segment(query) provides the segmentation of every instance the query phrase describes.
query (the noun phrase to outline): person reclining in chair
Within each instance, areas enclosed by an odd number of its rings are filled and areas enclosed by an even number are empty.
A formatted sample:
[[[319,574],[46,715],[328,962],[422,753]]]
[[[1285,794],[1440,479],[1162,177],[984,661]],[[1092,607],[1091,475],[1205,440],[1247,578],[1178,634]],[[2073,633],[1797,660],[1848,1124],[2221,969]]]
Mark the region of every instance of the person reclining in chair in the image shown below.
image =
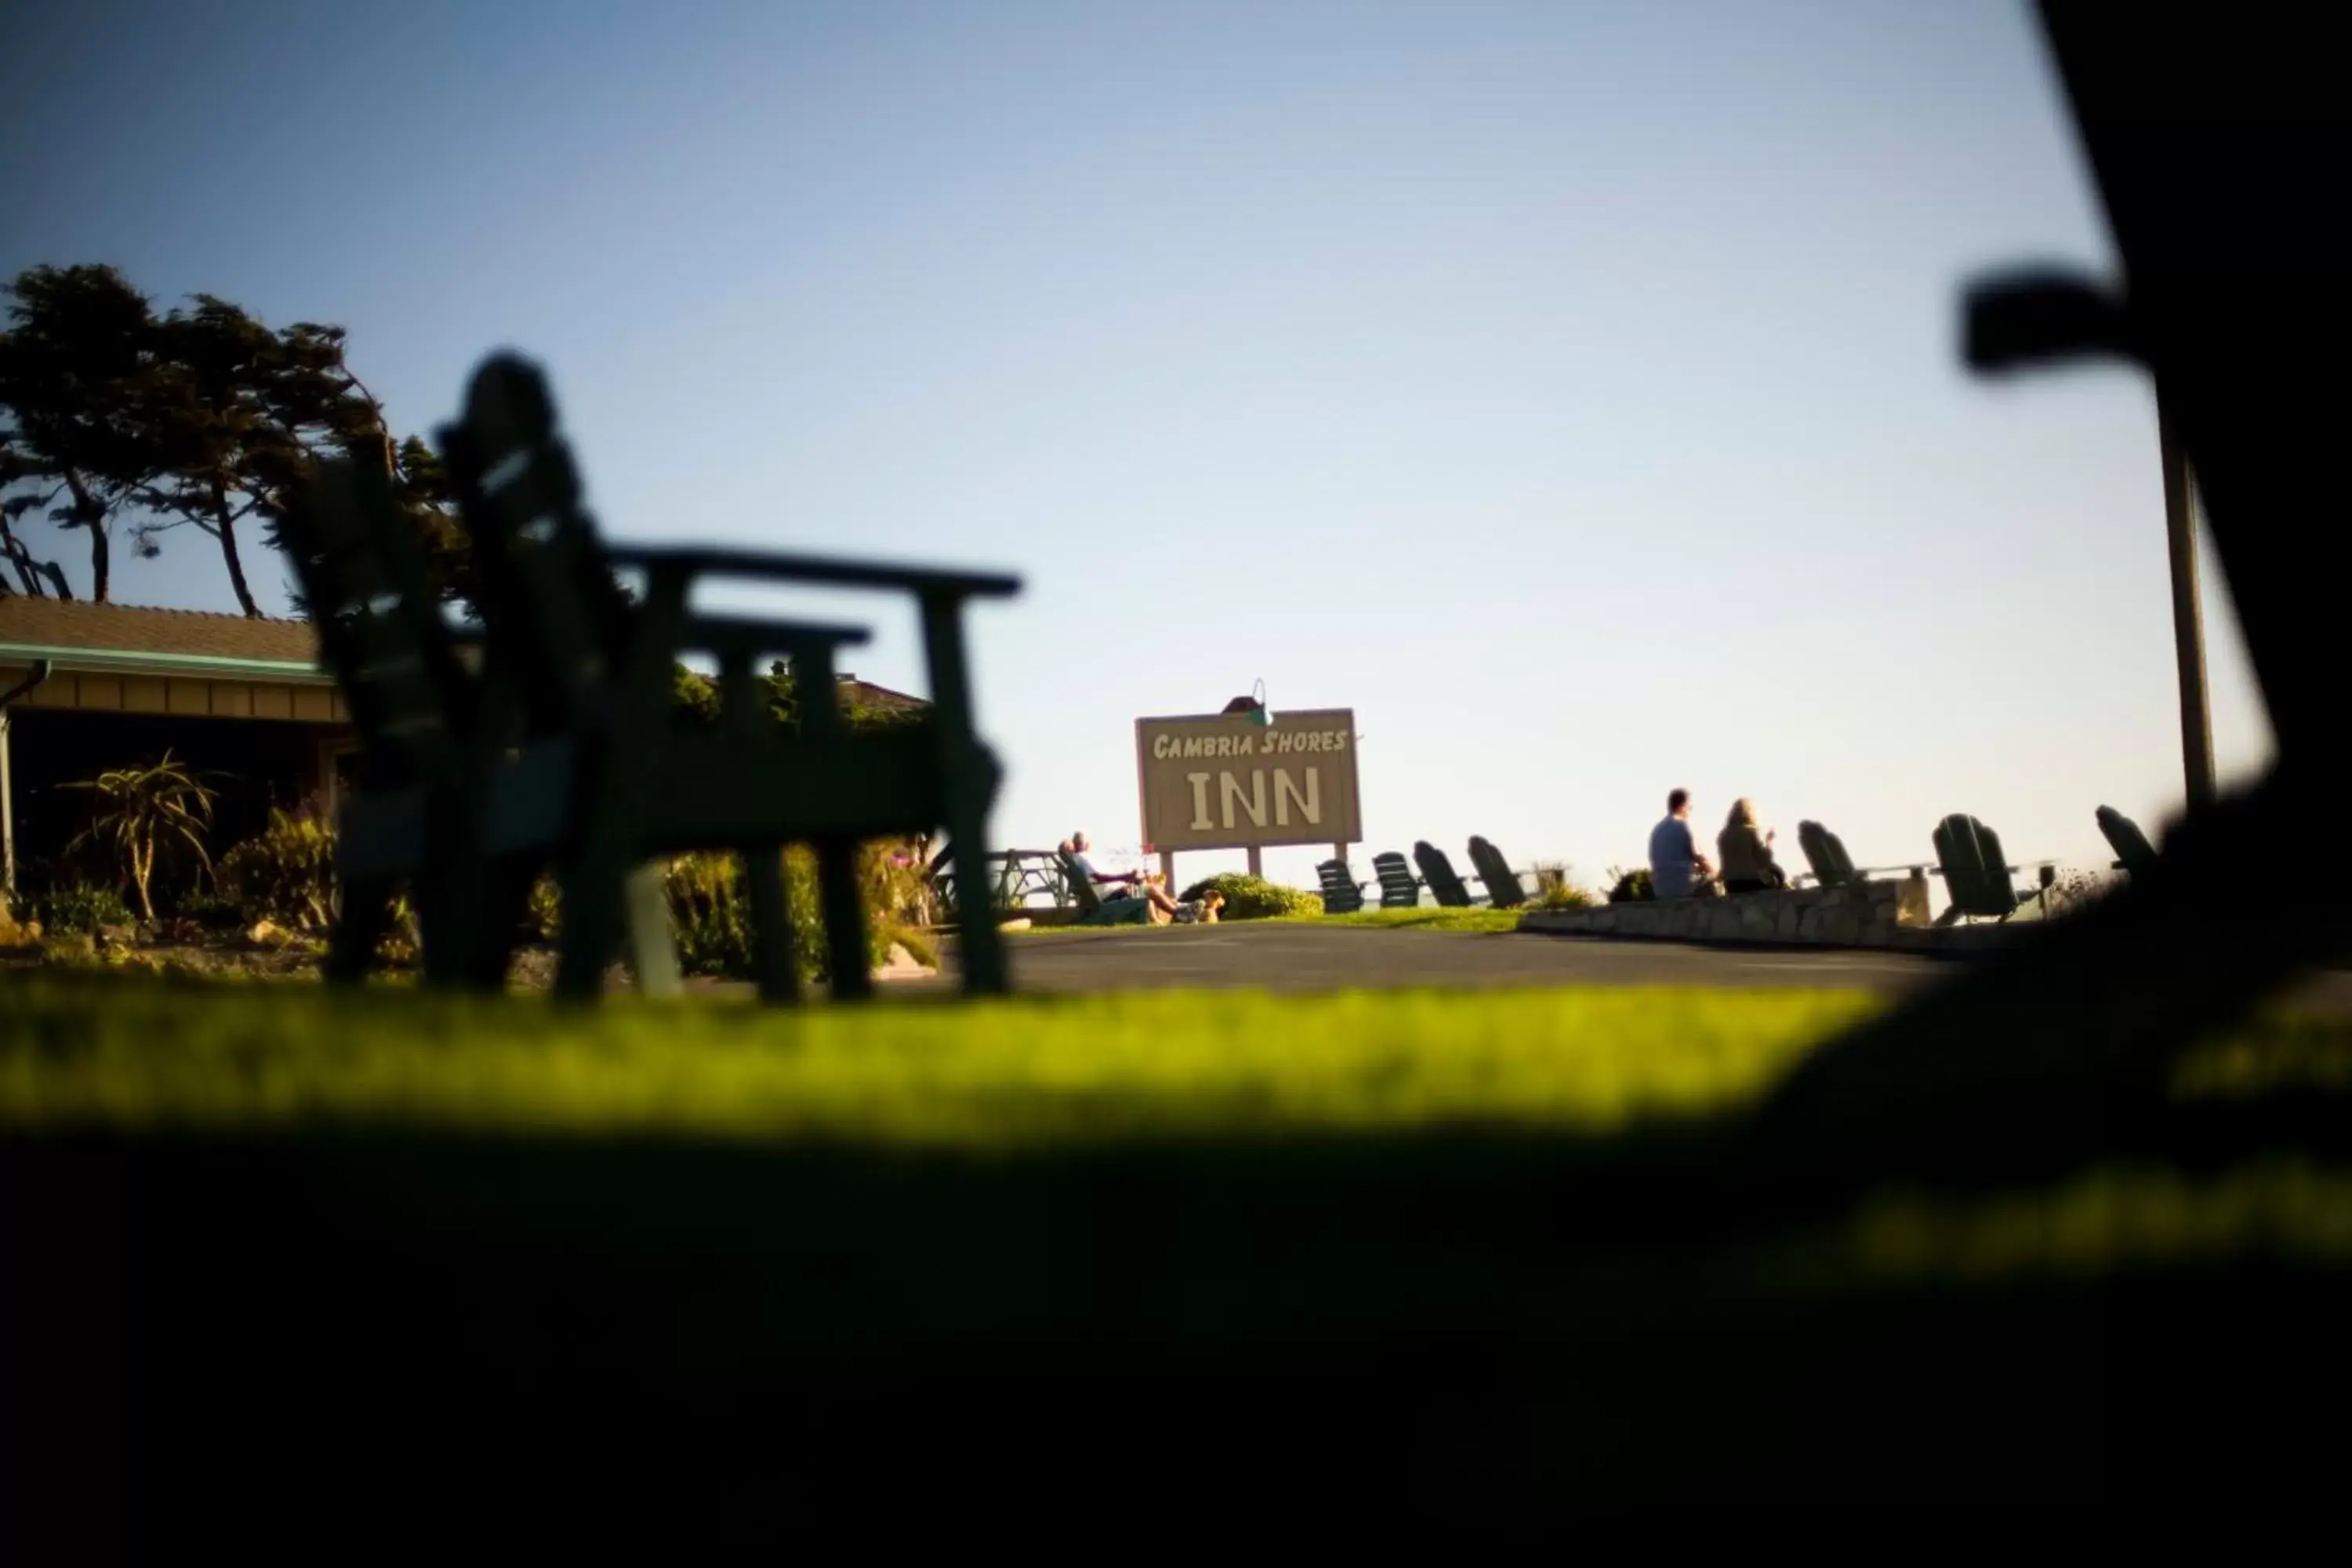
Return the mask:
[[[1101,897],[1106,919],[1132,918],[1139,914],[1151,924],[1167,924],[1177,919],[1179,904],[1142,872],[1107,874],[1097,871],[1088,856],[1089,842],[1083,831],[1075,832],[1066,847],[1074,870]]]
[[[1744,797],[1735,803],[1717,841],[1725,891],[1737,894],[1784,888],[1789,884],[1784,871],[1771,858],[1770,847],[1775,834],[1760,829],[1753,801]]]

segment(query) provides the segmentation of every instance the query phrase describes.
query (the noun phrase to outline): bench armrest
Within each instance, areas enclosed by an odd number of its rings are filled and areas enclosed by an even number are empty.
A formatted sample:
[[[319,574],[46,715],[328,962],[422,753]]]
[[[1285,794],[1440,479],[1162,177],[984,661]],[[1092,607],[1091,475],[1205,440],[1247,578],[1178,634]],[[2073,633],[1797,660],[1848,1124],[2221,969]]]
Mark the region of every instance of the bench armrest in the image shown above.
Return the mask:
[[[869,629],[856,626],[725,616],[694,616],[685,623],[677,640],[678,649],[722,655],[731,653],[751,657],[772,653],[793,654],[864,644],[870,640]]]
[[[924,595],[946,595],[958,597],[1008,596],[1020,592],[1021,579],[1011,574],[940,571],[883,563],[711,546],[609,546],[605,552],[614,565],[698,577],[718,576],[761,579],[835,586],[904,590]]]

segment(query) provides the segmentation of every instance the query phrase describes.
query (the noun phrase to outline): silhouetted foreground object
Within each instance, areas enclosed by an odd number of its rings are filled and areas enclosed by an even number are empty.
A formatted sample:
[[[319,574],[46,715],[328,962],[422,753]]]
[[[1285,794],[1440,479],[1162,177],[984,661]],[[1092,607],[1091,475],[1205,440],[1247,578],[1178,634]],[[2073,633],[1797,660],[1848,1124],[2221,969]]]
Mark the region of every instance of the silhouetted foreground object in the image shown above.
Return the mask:
[[[2010,879],[2026,868],[2006,863],[1998,834],[1972,816],[1957,813],[1940,820],[1931,835],[1950,900],[1938,924],[1953,923],[1966,917],[2007,921],[2027,900],[2041,897],[2041,889],[2017,889]],[[2045,889],[2050,883],[2053,863],[2039,862]]]
[[[442,618],[422,551],[375,466],[330,462],[284,522],[283,533],[331,668],[349,699],[361,744],[361,786],[341,810],[337,853],[344,907],[331,942],[329,977],[346,983],[363,976],[402,882],[414,889],[429,984],[502,990],[525,900],[540,872],[552,868],[569,889],[580,877],[569,860],[583,781],[580,736],[565,711],[530,702],[515,660],[487,649],[478,679]],[[741,667],[729,690],[733,718],[750,714],[750,738],[761,741],[764,715],[748,704],[750,648],[790,654],[797,663],[829,671],[834,647],[865,640],[860,629],[700,619],[691,623],[695,646],[719,654],[723,668]],[[675,952],[657,871],[631,873],[626,919],[641,987],[653,993],[677,989]],[[792,974],[786,911],[761,898],[761,875],[775,856],[751,858],[756,957],[763,982]],[[767,989],[788,996],[791,980]]]
[[[1317,868],[1325,913],[1339,914],[1357,912],[1363,908],[1362,884],[1356,879],[1348,863],[1342,859],[1332,859],[1319,863]]]
[[[427,981],[449,985],[484,982],[473,970],[480,901],[467,886],[478,870],[478,791],[494,788],[511,713],[501,684],[481,682],[463,658],[406,538],[396,534],[388,482],[380,472],[328,461],[281,521],[280,536],[320,641],[322,657],[343,693],[359,742],[358,776],[340,809],[335,859],[342,893],[326,968],[330,981],[352,982],[363,976],[392,918],[394,891],[406,881],[418,916]],[[513,740],[528,748],[537,738],[519,733]]]
[[[1496,908],[1514,908],[1524,902],[1527,895],[1517,872],[1512,869],[1506,857],[1489,841],[1475,835],[1468,842],[1468,855],[1487,893],[1489,903]]]
[[[1426,841],[1416,841],[1412,852],[1413,859],[1433,896],[1441,906],[1452,908],[1467,908],[1474,902],[1470,893],[1444,852]]]
[[[618,936],[629,869],[653,856],[699,847],[733,847],[751,865],[753,914],[763,930],[789,927],[778,853],[787,840],[814,843],[835,997],[867,995],[866,918],[855,868],[858,840],[946,826],[956,849],[961,908],[989,909],[985,820],[1000,771],[973,731],[961,616],[968,599],[1017,593],[1016,578],[702,547],[607,548],[582,507],[579,482],[541,375],[519,357],[497,355],[474,375],[462,422],[439,432],[452,486],[476,547],[490,658],[512,673],[535,720],[571,742],[566,764],[546,780],[566,819],[560,995],[594,995]],[[919,604],[932,701],[926,724],[853,733],[841,717],[834,648],[855,634],[788,623],[689,616],[686,599],[698,579],[727,578],[908,592]],[[723,722],[714,733],[677,733],[668,722],[668,695],[676,658],[694,650],[718,657]],[[779,734],[762,721],[753,662],[774,652],[789,656],[802,704],[797,733]],[[966,921],[959,951],[967,993],[1000,993],[1009,986],[1001,939],[991,921]],[[763,941],[760,963],[763,993],[782,999],[796,986],[784,950]],[[643,601],[632,606],[611,591],[615,568],[641,568],[646,580]]]
[[[443,433],[478,559],[484,633],[479,676],[470,673],[438,611],[415,546],[378,473],[331,463],[289,524],[289,542],[362,741],[362,788],[344,814],[345,910],[331,946],[330,974],[345,981],[362,974],[399,880],[415,886],[429,983],[501,987],[533,880],[552,867],[564,898],[559,992],[593,996],[625,921],[642,982],[661,989],[675,965],[658,883],[641,869],[650,858],[689,848],[731,847],[746,858],[761,994],[783,1001],[797,992],[780,852],[787,840],[814,842],[829,951],[849,956],[867,951],[855,858],[858,839],[949,824],[960,843],[981,844],[997,770],[971,731],[959,617],[965,598],[1015,592],[1015,580],[835,561],[686,550],[606,552],[579,505],[577,480],[536,371],[501,357],[476,374],[464,423]],[[698,575],[736,575],[908,590],[921,605],[936,700],[928,724],[853,734],[839,713],[835,650],[866,637],[859,628],[688,614],[686,591]],[[677,656],[696,650],[718,658],[722,722],[715,732],[680,731],[670,723],[669,685]],[[796,733],[769,723],[753,668],[775,654],[789,658],[803,700]],[[992,925],[961,944],[967,991],[1003,991],[1008,979]],[[613,576],[621,560],[646,566],[650,584],[643,605],[630,605]],[[842,956],[833,965],[837,997],[871,990],[865,964]]]
[[[2157,863],[2158,852],[2137,822],[2112,807],[2101,805],[2095,815],[2102,833],[2117,857],[2113,868],[2137,877],[2146,875]]]
[[[1420,901],[1421,884],[1412,875],[1403,855],[1393,851],[1375,854],[1372,864],[1381,891],[1380,907],[1385,909],[1417,907]]]
[[[1890,1015],[1812,1056],[1790,1078],[1768,1121],[1776,1132],[1857,1161],[1877,1137],[1873,1123],[1902,1105],[1971,1100],[2000,1109],[2005,1138],[2096,1123],[2118,1083],[2159,1078],[2182,1047],[2245,1011],[2296,973],[2352,947],[2352,921],[2320,877],[2267,878],[2263,919],[2243,918],[2243,876],[2336,815],[2324,773],[2343,729],[2341,593],[2352,577],[2352,529],[2344,526],[2340,449],[2347,421],[2352,323],[2334,195],[2351,149],[2333,34],[2316,12],[2233,5],[2190,26],[2116,7],[2048,0],[2041,10],[2123,264],[2116,284],[2016,273],[1969,291],[1965,337],[1970,363],[1990,370],[2063,355],[2130,355],[2153,374],[2168,433],[2194,473],[2277,743],[2270,775],[2169,833],[2154,868],[2075,919],[2048,925],[1958,984]]]

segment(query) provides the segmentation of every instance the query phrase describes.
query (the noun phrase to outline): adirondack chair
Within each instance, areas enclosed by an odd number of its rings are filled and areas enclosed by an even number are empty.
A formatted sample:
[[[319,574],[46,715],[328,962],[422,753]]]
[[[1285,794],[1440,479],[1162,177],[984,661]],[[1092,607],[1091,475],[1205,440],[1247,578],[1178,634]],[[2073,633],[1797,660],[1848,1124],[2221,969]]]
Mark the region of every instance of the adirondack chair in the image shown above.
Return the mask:
[[[1511,868],[1507,858],[1487,839],[1475,836],[1468,843],[1469,856],[1487,893],[1489,903],[1496,908],[1514,908],[1525,902],[1527,896],[1517,873]]]
[[[411,524],[397,512],[380,468],[330,462],[285,521],[285,541],[361,739],[359,788],[341,808],[337,851],[344,909],[330,942],[329,978],[346,983],[363,976],[397,885],[409,884],[418,910],[427,984],[502,990],[523,908],[539,873],[557,864],[568,828],[559,784],[574,762],[572,737],[536,723],[509,663],[468,637],[483,670],[473,673],[429,588]],[[703,639],[740,679],[725,680],[730,723],[755,733],[761,722],[747,672],[752,648],[802,655],[865,640],[863,629],[782,624],[759,626],[722,619],[696,622]],[[677,990],[675,953],[657,868],[643,868],[627,877],[624,889],[631,952],[641,987],[653,994]],[[751,883],[763,991],[792,985],[787,926],[780,899],[781,863],[752,861]]]
[[[426,981],[435,984],[485,984],[474,929],[485,912],[468,793],[486,780],[494,754],[488,737],[507,728],[496,702],[467,662],[426,583],[422,560],[406,537],[382,471],[329,461],[282,519],[281,535],[330,670],[337,676],[359,742],[356,780],[339,812],[336,858],[341,898],[324,970],[330,983],[352,984],[365,977],[376,943],[389,927],[394,893],[407,882],[418,917]]]
[[[1375,855],[1372,864],[1381,889],[1381,909],[1419,907],[1421,883],[1413,877],[1403,855],[1397,852],[1384,852]]]
[[[1413,863],[1420,870],[1423,880],[1441,907],[1469,908],[1474,901],[1466,887],[1443,851],[1425,841],[1416,841],[1412,852]]]
[[[1809,879],[1822,887],[1836,887],[1864,880],[1873,876],[1898,874],[1924,875],[1925,864],[1856,868],[1839,837],[1818,822],[1800,821],[1798,831],[1799,844],[1811,870],[1792,879],[1793,883]]]
[[[1099,890],[1078,867],[1073,855],[1057,851],[1055,857],[1065,883],[1069,889],[1074,905],[1082,920],[1100,914],[1103,903]]]
[[[2042,898],[2054,879],[2054,861],[2030,862],[2042,869],[2040,889],[2021,890],[2013,888],[2010,878],[2026,868],[2006,864],[1998,835],[1973,817],[1956,813],[1940,821],[1932,836],[1950,903],[1937,922],[1944,926],[1966,918],[2010,919],[2026,900]]]
[[[1078,914],[1075,923],[1082,925],[1144,923],[1150,920],[1148,905],[1133,894],[1115,894],[1106,900],[1097,886],[1087,879],[1072,856],[1056,851],[1055,858],[1065,881],[1068,884]]]
[[[1348,864],[1343,859],[1330,859],[1318,864],[1317,868],[1325,912],[1336,914],[1357,912],[1363,908],[1362,885],[1355,879]]]
[[[1800,822],[1798,829],[1800,847],[1811,868],[1813,879],[1822,887],[1840,887],[1862,879],[1840,837],[1818,822],[1807,820]]]
[[[754,916],[782,915],[782,880],[761,868],[787,840],[813,843],[836,998],[871,994],[855,853],[861,839],[944,826],[955,846],[958,906],[975,911],[990,907],[984,820],[999,771],[973,732],[960,619],[966,600],[1017,593],[1017,579],[714,548],[608,548],[580,504],[579,482],[542,377],[521,359],[500,354],[476,372],[462,420],[437,432],[456,493],[477,550],[485,629],[494,656],[512,669],[530,713],[566,742],[541,773],[542,800],[566,826],[558,866],[566,906],[557,990],[566,996],[593,996],[618,932],[626,868],[652,856],[695,848],[733,848],[751,865]],[[926,724],[889,731],[850,733],[841,716],[834,648],[838,641],[785,623],[690,616],[686,599],[695,582],[717,577],[905,592],[918,600],[933,701]],[[674,659],[698,648],[719,657],[722,710],[738,717],[709,735],[675,732],[667,712]],[[801,700],[798,735],[759,733],[752,659],[770,651],[789,652]],[[992,921],[965,919],[959,938],[964,988],[974,994],[1009,988],[1001,935]],[[614,592],[615,568],[643,571],[646,588],[634,605]],[[763,961],[762,988],[784,994],[792,976]]]
[[[2110,806],[2102,805],[2096,809],[2095,817],[2104,836],[2117,857],[2113,868],[2137,878],[2154,868],[2158,862],[2158,851],[2136,822]]]

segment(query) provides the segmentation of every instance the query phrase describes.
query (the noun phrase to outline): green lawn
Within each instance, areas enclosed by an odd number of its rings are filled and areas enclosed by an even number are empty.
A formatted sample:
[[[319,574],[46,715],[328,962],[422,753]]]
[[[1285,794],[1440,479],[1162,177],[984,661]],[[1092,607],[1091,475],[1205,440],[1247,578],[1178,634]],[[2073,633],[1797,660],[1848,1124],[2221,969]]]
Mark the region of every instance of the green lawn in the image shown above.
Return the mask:
[[[1181,992],[969,1004],[914,997],[791,1012],[704,1001],[563,1008],[546,1002],[36,973],[0,980],[0,1278],[31,1280],[64,1367],[27,1425],[63,1429],[94,1407],[80,1371],[124,1365],[116,1322],[142,1325],[131,1375],[174,1519],[269,1462],[319,1497],[425,1447],[495,1476],[536,1460],[566,1486],[602,1454],[671,1467],[671,1493],[766,1499],[777,1474],[834,1489],[886,1476],[982,1475],[1000,1496],[1099,1458],[1109,1477],[1176,1474],[1204,1454],[1337,1497],[1386,1462],[1385,1488],[1601,1501],[2080,1498],[2118,1435],[2154,1430],[2116,1401],[2137,1390],[2177,1422],[2189,1373],[2210,1391],[2309,1383],[2352,1303],[2352,1181],[2339,1131],[2352,1105],[2352,1026],[2280,1017],[2254,1021],[2084,1118],[2039,1121],[2003,1102],[1937,1103],[1892,1127],[1858,1104],[1851,1120],[1879,1133],[1866,1163],[1768,1132],[1770,1088],[1816,1045],[1885,1005],[1855,993],[1601,989],[1314,995]],[[2228,1407],[2205,1425],[2240,1452],[2254,1427]],[[1014,1437],[1028,1416],[1059,1447]],[[654,1487],[634,1468],[601,1487]]]
[[[1561,1135],[1598,1150],[1645,1129],[1723,1123],[1758,1098],[1804,1052],[1883,1005],[1859,993],[1612,988],[1282,996],[1251,993],[1160,993],[968,1004],[940,998],[795,1011],[625,1000],[573,1010],[533,999],[448,999],[383,986],[356,997],[307,989],[36,973],[0,986],[0,1130],[422,1128],[569,1139],[624,1135],[795,1147],[1049,1156],[1107,1149],[1339,1136]],[[2352,1177],[2257,1159],[2207,1184],[2152,1166],[2092,1167],[2060,1186],[1958,1205],[1897,1193],[1853,1219],[1842,1243],[1894,1275],[2028,1257],[2095,1260],[2147,1247],[2200,1247],[2258,1232],[2330,1256],[2352,1256]],[[2183,1059],[2173,1089],[2184,1105],[2240,1106],[2280,1092],[2352,1091],[2352,1026],[2281,1017],[2253,1025]]]
[[[1714,1111],[1749,1099],[1801,1052],[1877,1005],[1860,994],[1606,989],[1275,997],[1255,993],[1167,993],[973,1004],[899,998],[874,1007],[776,1011],[705,1004],[616,1001],[593,1010],[562,1009],[535,999],[460,1001],[379,987],[358,999],[315,991],[62,977],[10,982],[0,1023],[0,1124],[254,1125],[325,1121],[444,1124],[574,1133],[615,1131],[1008,1150],[1151,1139],[1481,1125],[1602,1132],[1643,1117]]]

